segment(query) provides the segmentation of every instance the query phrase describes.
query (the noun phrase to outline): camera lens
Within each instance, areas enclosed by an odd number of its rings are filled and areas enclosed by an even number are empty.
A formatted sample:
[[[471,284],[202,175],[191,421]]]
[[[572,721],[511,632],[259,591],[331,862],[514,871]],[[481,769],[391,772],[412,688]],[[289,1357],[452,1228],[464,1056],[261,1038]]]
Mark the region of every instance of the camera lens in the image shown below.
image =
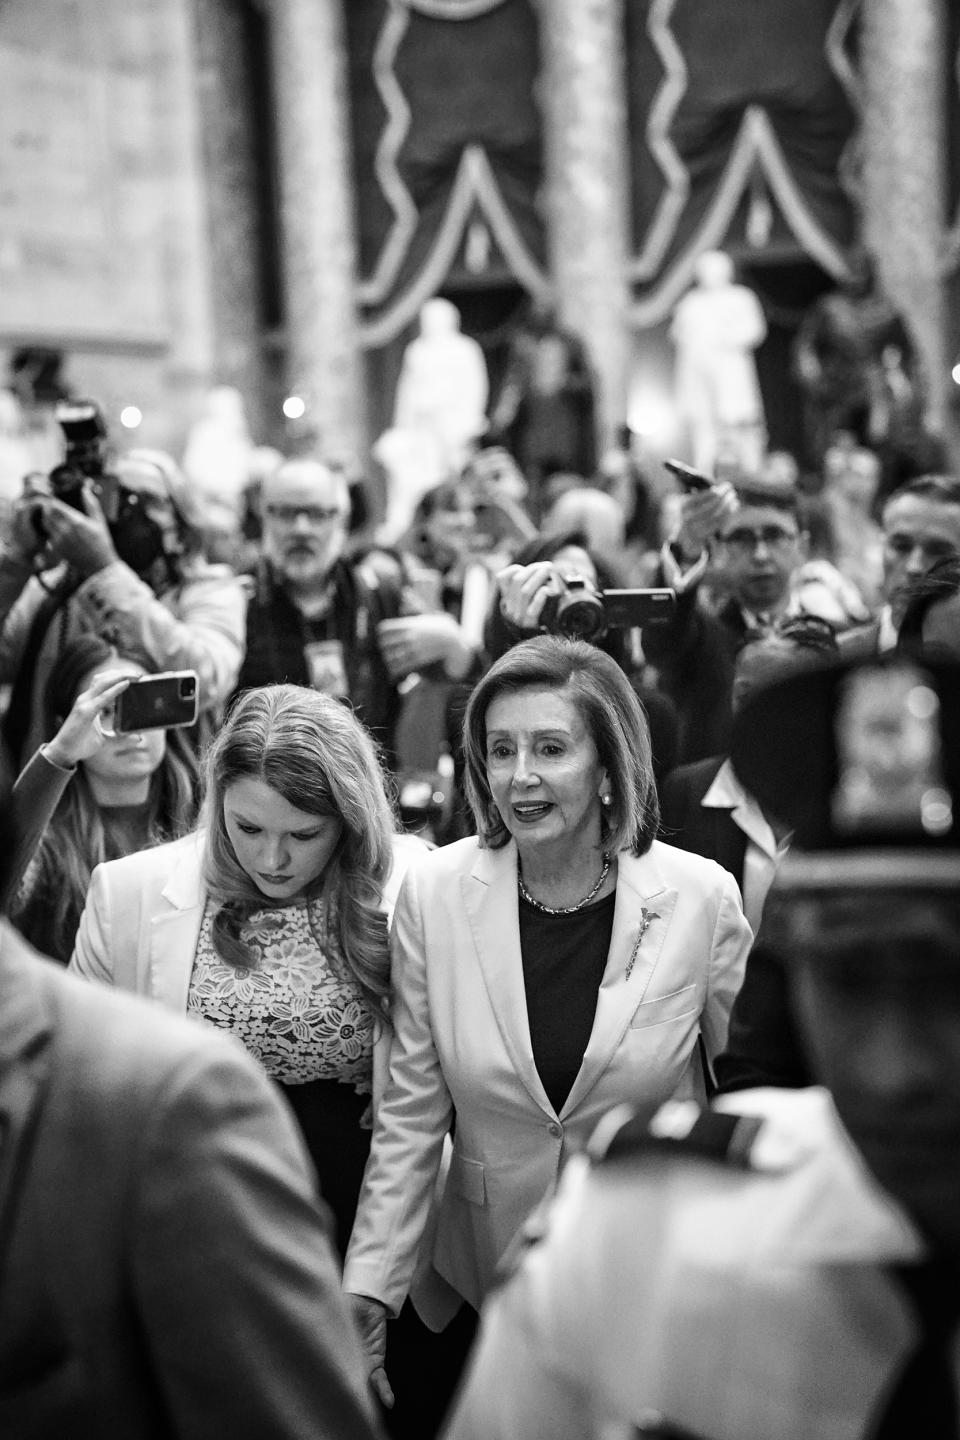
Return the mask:
[[[605,617],[602,607],[595,599],[578,599],[567,603],[558,616],[558,626],[562,634],[570,638],[592,640],[602,634],[605,628]]]
[[[192,676],[181,678],[179,690],[180,698],[186,700],[192,699],[196,690],[196,679]]]

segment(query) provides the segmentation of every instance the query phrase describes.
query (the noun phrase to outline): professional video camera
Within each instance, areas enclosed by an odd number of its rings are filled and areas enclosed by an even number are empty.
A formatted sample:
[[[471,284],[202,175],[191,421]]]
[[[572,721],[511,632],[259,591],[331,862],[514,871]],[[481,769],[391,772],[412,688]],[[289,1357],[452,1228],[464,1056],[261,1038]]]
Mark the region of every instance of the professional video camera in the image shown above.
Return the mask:
[[[585,576],[572,576],[560,581],[562,588],[558,594],[550,595],[540,615],[540,629],[547,632],[592,641],[599,639],[610,629],[626,629],[662,623],[671,618],[675,602],[675,592],[669,588],[625,589],[600,590]]]

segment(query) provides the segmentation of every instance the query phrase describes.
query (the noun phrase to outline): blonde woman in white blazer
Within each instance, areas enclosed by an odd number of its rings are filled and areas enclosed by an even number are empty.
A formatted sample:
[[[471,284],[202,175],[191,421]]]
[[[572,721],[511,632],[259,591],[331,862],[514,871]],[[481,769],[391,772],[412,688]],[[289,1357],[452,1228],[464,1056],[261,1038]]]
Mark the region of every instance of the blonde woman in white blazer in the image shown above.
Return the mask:
[[[296,1114],[335,1219],[341,1253],[347,1242],[369,1144],[371,1092],[384,1075],[389,1030],[387,924],[403,870],[412,853],[427,849],[416,837],[398,836],[373,742],[353,713],[335,700],[300,686],[268,686],[243,693],[205,758],[204,830],[178,841],[101,865],[94,872],[69,968],[91,980],[143,995],[237,1035],[282,1087]]]
[[[515,647],[494,664],[471,695],[464,726],[467,789],[479,834],[414,860],[401,887],[392,930],[393,1026],[388,1084],[379,1111],[344,1276],[367,1346],[372,1382],[385,1399],[390,1388],[383,1369],[386,1324],[410,1290],[426,1323],[440,1330],[463,1303],[478,1309],[518,1228],[554,1184],[566,1155],[586,1142],[596,1122],[612,1105],[625,1101],[653,1112],[669,1096],[702,1094],[701,1056],[720,1052],[752,937],[734,880],[715,863],[655,841],[659,818],[646,717],[628,681],[614,661],[590,644],[541,635]],[[454,1126],[452,1158],[439,1201],[434,1203],[445,1138]]]

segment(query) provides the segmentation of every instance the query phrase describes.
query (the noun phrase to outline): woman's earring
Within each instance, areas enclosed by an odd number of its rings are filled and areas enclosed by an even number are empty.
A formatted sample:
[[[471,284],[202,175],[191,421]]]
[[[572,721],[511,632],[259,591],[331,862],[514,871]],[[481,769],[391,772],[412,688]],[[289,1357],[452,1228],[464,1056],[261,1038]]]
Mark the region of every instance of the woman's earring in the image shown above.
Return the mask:
[[[604,794],[600,797],[601,803],[604,807],[609,807],[612,803],[613,797],[609,792]]]

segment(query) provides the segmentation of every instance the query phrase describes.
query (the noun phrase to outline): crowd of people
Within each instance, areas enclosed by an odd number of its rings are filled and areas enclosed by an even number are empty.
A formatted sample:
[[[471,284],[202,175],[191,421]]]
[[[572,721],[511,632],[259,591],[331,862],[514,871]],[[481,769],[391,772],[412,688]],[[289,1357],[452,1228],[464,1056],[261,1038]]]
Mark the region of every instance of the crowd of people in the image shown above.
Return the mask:
[[[0,556],[0,681],[5,683],[0,1068],[0,1432],[14,1436],[434,1436],[584,1436],[617,1432],[725,1437],[907,1435],[912,1417],[955,1414],[937,1387],[957,1325],[955,1193],[930,1179],[930,1149],[960,1153],[957,663],[960,659],[960,483],[942,463],[886,489],[880,459],[852,433],[834,432],[815,476],[781,453],[679,480],[624,444],[581,468],[501,444],[524,408],[508,385],[500,430],[475,437],[417,501],[404,533],[378,534],[347,470],[319,453],[276,456],[209,518],[172,457],[149,450],[67,456],[66,471],[28,477],[6,516]],[[153,680],[192,676],[197,706],[185,717],[158,711],[128,724],[125,703]],[[915,1304],[922,1368],[900,1375]],[[897,1077],[917,1061],[927,1022],[934,1054],[919,1082]],[[885,1023],[895,1052],[866,1072]],[[811,1351],[776,1369],[782,1345]],[[913,958],[930,992],[914,1001]]]

